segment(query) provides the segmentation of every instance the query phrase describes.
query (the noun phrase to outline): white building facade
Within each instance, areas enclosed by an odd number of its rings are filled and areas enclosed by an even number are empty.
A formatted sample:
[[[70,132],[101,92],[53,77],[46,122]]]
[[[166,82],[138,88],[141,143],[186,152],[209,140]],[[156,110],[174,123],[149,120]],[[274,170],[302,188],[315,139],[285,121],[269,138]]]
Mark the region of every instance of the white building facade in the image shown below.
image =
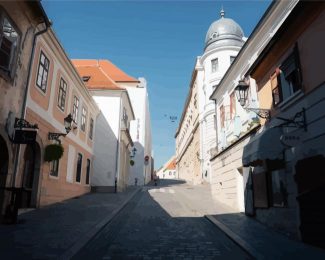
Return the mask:
[[[147,83],[145,78],[139,78],[139,82],[119,83],[120,86],[124,87],[127,91],[129,95],[131,101],[135,116],[135,120],[131,122],[130,129],[130,134],[134,143],[134,146],[131,151],[131,158],[134,162],[134,164],[130,169],[130,173],[128,183],[130,185],[142,185],[146,184],[151,180],[152,164],[152,141],[151,126],[149,104],[149,100],[147,88]],[[147,155],[149,158],[147,165],[144,159]]]
[[[225,12],[222,10],[220,14],[221,18],[211,24],[206,35],[204,52],[203,55],[198,57],[195,66],[195,82],[197,90],[196,98],[198,106],[194,108],[198,114],[198,128],[197,132],[199,135],[199,150],[197,155],[193,156],[192,161],[198,159],[200,166],[200,172],[199,176],[201,181],[195,181],[196,184],[203,181],[211,183],[211,177],[212,173],[211,169],[210,160],[212,154],[218,144],[216,137],[216,123],[215,102],[209,98],[237,55],[246,40],[242,29],[236,22],[229,18],[225,18]],[[179,145],[182,143],[176,140],[176,155],[180,149]],[[185,105],[184,111],[188,110],[189,102]],[[185,166],[190,164],[190,162],[182,162]],[[180,124],[178,131],[183,127]],[[184,143],[188,143],[188,140],[183,140]],[[184,166],[179,164],[177,168]],[[192,138],[190,134],[187,139]],[[177,131],[176,137],[180,134]],[[180,161],[179,157],[176,161]],[[192,87],[189,88],[191,92]]]
[[[251,214],[253,205],[251,191],[246,188],[250,186],[249,177],[250,168],[244,166],[242,160],[245,147],[264,123],[265,119],[261,119],[253,112],[251,112],[246,108],[255,109],[259,108],[259,102],[257,92],[258,87],[254,79],[246,75],[250,67],[258,58],[260,54],[297,3],[297,1],[276,1],[270,7],[268,16],[264,16],[256,27],[236,58],[224,76],[221,80],[211,96],[211,100],[214,100],[216,104],[216,137],[218,141],[214,152],[210,160],[213,173],[211,182],[213,195],[219,201],[236,210]],[[235,88],[239,81],[244,79],[249,86],[248,99],[244,107],[239,104],[235,92]]]
[[[202,80],[197,82],[202,85],[198,87],[199,91],[199,116],[201,139],[201,152],[200,156],[201,160],[201,169],[204,181],[211,182],[211,169],[210,160],[212,150],[216,147],[217,143],[215,132],[216,128],[215,102],[210,100],[210,96],[237,55],[245,41],[243,30],[241,28],[236,22],[229,18],[224,18],[225,14],[222,9],[220,19],[212,23],[207,32],[205,42],[205,48],[204,53],[200,58],[202,69],[198,71],[199,76]]]

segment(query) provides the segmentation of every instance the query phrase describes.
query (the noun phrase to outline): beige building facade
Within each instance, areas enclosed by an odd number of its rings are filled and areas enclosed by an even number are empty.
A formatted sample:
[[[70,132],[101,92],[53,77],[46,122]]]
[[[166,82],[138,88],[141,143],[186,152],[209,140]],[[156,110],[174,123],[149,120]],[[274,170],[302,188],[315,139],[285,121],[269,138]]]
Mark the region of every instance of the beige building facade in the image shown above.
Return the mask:
[[[202,175],[201,177],[200,160],[200,135],[199,122],[198,97],[197,72],[196,68],[193,72],[188,95],[184,108],[177,132],[175,136],[176,140],[176,168],[177,174],[176,174],[179,179],[183,179],[192,184],[197,184],[201,183]]]
[[[265,123],[263,128],[249,142],[244,148],[243,163],[251,170],[253,197],[253,216],[266,225],[286,233],[291,236],[318,247],[325,248],[324,236],[325,232],[325,179],[324,174],[325,152],[325,140],[324,136],[325,128],[325,104],[324,65],[325,55],[323,48],[325,41],[325,2],[299,1],[274,36],[272,41],[266,47],[267,51],[262,52],[259,59],[250,68],[246,75],[256,79],[260,107],[269,109],[270,117]],[[257,142],[260,149],[253,148]]]
[[[50,29],[37,39],[28,89],[26,114],[25,119],[38,125],[37,137],[34,144],[21,145],[21,150],[16,181],[16,186],[23,187],[21,206],[23,208],[44,206],[84,194],[90,191],[90,180],[92,172],[94,133],[95,121],[99,110],[71,62],[53,31]],[[48,162],[44,159],[47,147],[53,144],[61,144],[64,150],[63,155],[60,159]],[[66,132],[65,119],[71,117],[72,123],[70,133]],[[53,138],[50,134],[59,135]]]
[[[27,83],[30,73],[30,62],[33,52],[36,33],[40,34],[45,28],[49,26],[49,21],[39,1],[21,1],[17,2],[9,1],[0,1],[0,43],[1,41],[0,50],[1,55],[0,60],[0,188],[0,218],[5,215],[5,212],[9,210],[8,205],[14,196],[13,190],[15,177],[18,168],[17,168],[19,144],[13,143],[15,118],[24,118],[24,102],[26,93]]]

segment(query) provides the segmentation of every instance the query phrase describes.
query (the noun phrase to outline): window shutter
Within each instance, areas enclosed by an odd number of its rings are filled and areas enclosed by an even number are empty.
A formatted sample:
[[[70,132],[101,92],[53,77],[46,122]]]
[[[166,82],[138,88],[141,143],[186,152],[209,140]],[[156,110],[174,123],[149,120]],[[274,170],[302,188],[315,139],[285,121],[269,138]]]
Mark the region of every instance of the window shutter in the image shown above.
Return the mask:
[[[270,76],[271,87],[272,93],[273,102],[273,106],[277,106],[282,100],[282,94],[281,87],[280,74],[281,72],[279,68],[276,68],[275,72]]]

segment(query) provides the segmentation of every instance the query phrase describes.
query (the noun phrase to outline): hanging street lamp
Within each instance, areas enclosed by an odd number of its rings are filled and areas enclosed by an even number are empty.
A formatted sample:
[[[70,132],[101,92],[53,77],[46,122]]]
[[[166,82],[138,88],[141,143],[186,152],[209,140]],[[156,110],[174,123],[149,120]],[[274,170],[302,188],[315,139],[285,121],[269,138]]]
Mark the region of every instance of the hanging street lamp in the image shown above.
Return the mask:
[[[245,106],[248,99],[248,95],[249,85],[244,81],[246,80],[240,80],[238,83],[238,84],[235,89],[235,91],[236,97],[241,106],[248,111],[251,111],[255,113],[258,117],[269,120],[271,118],[270,114],[270,110],[268,109],[255,108],[243,107]]]

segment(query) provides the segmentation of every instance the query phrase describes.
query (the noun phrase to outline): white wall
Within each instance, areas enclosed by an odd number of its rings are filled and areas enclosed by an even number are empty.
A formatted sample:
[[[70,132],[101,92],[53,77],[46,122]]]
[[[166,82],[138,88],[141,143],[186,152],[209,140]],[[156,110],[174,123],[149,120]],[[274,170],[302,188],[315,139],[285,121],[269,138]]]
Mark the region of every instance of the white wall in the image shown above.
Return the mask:
[[[100,113],[97,118],[96,122],[94,146],[93,174],[91,181],[91,186],[114,186],[115,182],[115,176],[117,169],[117,139],[115,135],[102,112]]]
[[[157,172],[157,177],[158,175],[159,179],[175,179],[177,178],[176,174],[176,170],[159,170],[161,171]]]
[[[96,91],[97,92],[92,92],[93,96],[94,99],[101,110],[104,116],[113,132],[116,138],[118,138],[119,129],[120,125],[120,104],[121,100],[120,93],[115,94],[112,96],[107,96],[109,95],[102,92],[103,93],[100,93]]]
[[[215,104],[213,100],[210,100],[210,97],[213,92],[216,85],[218,85],[221,79],[226,72],[230,65],[230,57],[232,56],[236,57],[240,49],[239,47],[234,47],[230,46],[215,49],[203,54],[200,60],[203,70],[199,72],[198,77],[200,77],[202,81],[198,88],[200,104],[199,105],[199,112],[200,130],[201,136],[200,140],[201,146],[201,170],[205,181],[211,182],[211,174],[212,174],[210,162],[211,154],[211,150],[217,146],[215,118]],[[216,72],[212,72],[211,60],[218,58],[218,68]]]
[[[136,177],[138,180],[137,185],[143,185],[144,181],[146,183],[150,181],[151,177],[151,160],[149,160],[149,165],[147,166],[144,165],[144,157],[147,155],[152,156],[151,137],[151,126],[148,95],[145,78],[140,78],[140,83],[132,85],[128,84],[120,85],[127,89],[132,105],[135,116],[135,120],[131,122],[130,128],[130,132],[134,145],[137,150],[133,159],[136,163],[130,167],[129,185],[134,185]],[[146,174],[146,181],[144,179]]]

